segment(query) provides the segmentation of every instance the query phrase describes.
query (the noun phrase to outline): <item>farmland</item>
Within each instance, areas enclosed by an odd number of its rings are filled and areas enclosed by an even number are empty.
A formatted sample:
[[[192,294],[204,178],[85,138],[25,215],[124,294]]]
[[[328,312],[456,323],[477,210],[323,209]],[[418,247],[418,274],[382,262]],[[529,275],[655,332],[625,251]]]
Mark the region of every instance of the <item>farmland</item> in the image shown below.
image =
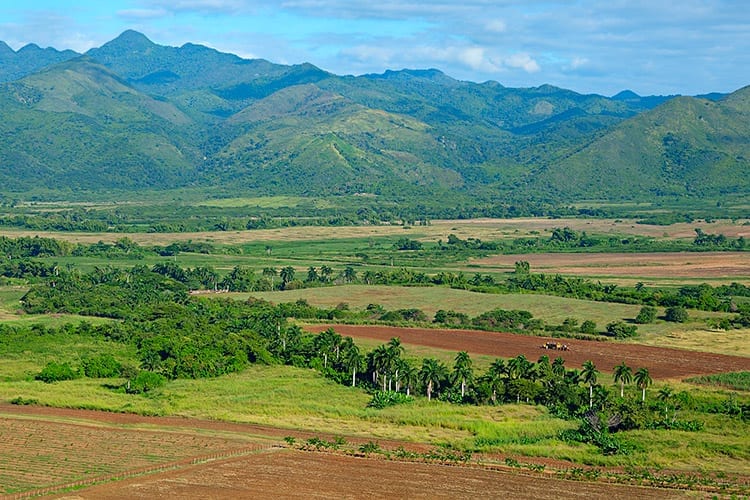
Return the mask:
[[[340,479],[317,483],[314,490],[340,496],[364,477],[410,477],[386,482],[389,491],[419,498],[428,480],[434,497],[470,496],[490,488],[499,493],[521,487],[564,498],[567,479],[586,479],[575,488],[624,497],[653,497],[656,491],[633,486],[662,484],[661,479],[636,480],[645,471],[673,470],[692,490],[746,492],[750,460],[743,442],[749,427],[741,410],[749,403],[746,391],[702,386],[683,381],[690,376],[750,372],[750,350],[740,312],[748,301],[742,291],[750,275],[750,262],[743,250],[673,252],[670,246],[690,247],[698,227],[733,238],[745,237],[748,227],[741,221],[650,226],[629,221],[574,219],[433,221],[425,226],[312,227],[202,233],[131,233],[123,244],[121,233],[3,233],[11,237],[37,234],[110,251],[99,241],[129,249],[114,259],[88,250],[34,259],[53,270],[51,287],[40,278],[8,278],[0,284],[0,319],[4,332],[0,370],[0,420],[9,446],[26,450],[18,456],[3,448],[0,485],[5,493],[74,489],[83,498],[148,495],[157,490],[182,495],[188,483],[199,496],[210,488],[232,497],[245,491],[277,491],[280,474],[288,478],[289,497],[310,478],[290,472],[299,468]],[[462,350],[473,362],[475,384],[464,401],[450,376],[430,402],[421,383],[414,385],[410,402],[380,409],[368,406],[387,379],[365,366],[352,377],[335,351],[324,351],[313,333],[331,331],[350,340],[363,355],[398,341],[403,361],[414,367],[431,358],[449,368]],[[572,384],[571,400],[588,407],[589,387],[578,378],[588,361],[597,369],[598,406],[604,414],[624,405],[641,420],[613,434],[618,451],[603,454],[601,446],[570,439],[580,419],[543,400],[547,383]],[[584,231],[604,241],[606,234],[653,238],[648,245],[665,247],[661,252],[548,251],[502,254],[478,245],[530,237],[546,250],[563,224],[578,239]],[[521,358],[540,379],[521,387],[506,373],[497,404],[481,386],[498,359],[507,367]],[[635,323],[646,301],[681,299],[683,292],[700,296],[714,306],[689,307],[685,322],[669,321],[667,304],[654,307],[654,319]],[[144,367],[168,375],[163,384],[145,393],[127,392],[136,372]],[[643,395],[633,382],[624,388],[624,401],[614,374],[621,363],[651,375]],[[209,349],[219,343],[231,352],[235,364],[217,361],[180,365],[193,359],[190,349]],[[83,375],[83,366],[106,358],[128,369],[110,378]],[[186,292],[177,269],[199,269],[215,281]],[[73,367],[73,378],[45,384],[38,373],[60,361]],[[568,381],[542,378],[542,355],[562,359]],[[184,251],[165,256],[157,248],[177,241],[211,243],[207,253]],[[524,319],[528,325],[474,329],[486,315]],[[176,361],[147,358],[143,347],[163,341],[162,351],[185,357]],[[542,289],[520,289],[519,261],[529,262],[528,274]],[[614,323],[637,326],[636,335],[614,338],[604,327]],[[278,333],[293,333],[294,354],[284,352]],[[436,320],[446,310],[463,320],[450,328]],[[237,345],[225,341],[239,338],[251,354],[236,362]],[[463,470],[441,464],[458,456],[470,456]],[[539,349],[547,341],[567,343],[568,352]],[[67,460],[67,465],[44,476],[38,470]],[[338,438],[347,443],[338,450],[330,447]],[[470,479],[464,484],[452,479],[454,473]],[[183,375],[210,368],[210,375]],[[657,496],[680,493],[671,486]],[[242,277],[246,291],[233,289]],[[275,317],[272,329],[261,319]],[[434,484],[436,470],[445,481]],[[177,335],[183,343],[168,344]]]

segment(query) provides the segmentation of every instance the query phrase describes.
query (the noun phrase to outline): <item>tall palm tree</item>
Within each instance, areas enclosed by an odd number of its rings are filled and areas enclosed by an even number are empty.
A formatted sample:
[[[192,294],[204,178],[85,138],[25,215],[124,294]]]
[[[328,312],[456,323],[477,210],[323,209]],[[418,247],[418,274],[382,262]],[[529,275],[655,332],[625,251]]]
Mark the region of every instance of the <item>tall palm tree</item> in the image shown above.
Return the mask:
[[[597,383],[597,379],[599,372],[592,361],[588,360],[583,363],[582,367],[581,378],[583,382],[589,385],[590,408],[594,407],[593,406],[593,386]]]
[[[394,379],[398,379],[399,362],[405,350],[401,343],[400,338],[396,337],[390,339],[386,347],[387,353],[387,358],[386,369],[388,376],[388,385],[390,391],[391,385]]]
[[[653,382],[650,376],[647,368],[639,368],[636,372],[633,378],[636,386],[642,390],[642,401],[645,401],[646,390]]]
[[[327,368],[328,359],[328,355],[332,353],[337,353],[342,341],[342,336],[336,332],[335,332],[333,328],[328,328],[328,329],[318,334],[314,341],[314,345],[319,353],[323,355],[324,359],[324,368]]]
[[[486,375],[486,378],[492,390],[492,398],[493,404],[497,404],[497,391],[501,386],[503,382],[503,378],[506,373],[507,368],[503,359],[498,358],[491,363],[491,364]]]
[[[658,390],[657,399],[664,404],[665,417],[665,421],[668,417],[669,405],[669,401],[673,398],[674,394],[672,390],[669,386],[665,386]]]
[[[621,387],[620,396],[621,398],[624,397],[624,385],[632,383],[632,371],[630,367],[626,365],[624,361],[620,365],[615,366],[614,373],[614,379],[615,383],[619,382]]]
[[[464,398],[467,386],[473,379],[472,361],[469,355],[466,351],[461,351],[456,355],[453,373],[454,383],[460,381],[461,393],[461,397]]]
[[[439,389],[440,385],[447,375],[447,368],[440,362],[433,358],[425,358],[418,375],[420,380],[425,387],[427,396],[429,401],[431,398],[433,391]]]
[[[389,354],[387,348],[383,343],[372,351],[370,357],[371,365],[371,369],[373,372],[373,382],[377,384],[377,379],[382,375],[383,384],[381,389],[385,392],[388,376],[388,366]]]
[[[399,366],[398,370],[400,383],[402,383],[406,390],[406,395],[409,396],[413,387],[415,386],[418,380],[418,370],[405,359],[399,359]]]
[[[359,351],[358,347],[354,344],[351,344],[344,352],[343,359],[343,363],[346,369],[351,371],[352,375],[352,387],[356,387],[356,377],[357,371],[361,369],[364,364],[365,359]]]
[[[262,275],[270,280],[272,291],[274,288],[274,277],[278,274],[277,270],[273,267],[267,267],[262,270]]]

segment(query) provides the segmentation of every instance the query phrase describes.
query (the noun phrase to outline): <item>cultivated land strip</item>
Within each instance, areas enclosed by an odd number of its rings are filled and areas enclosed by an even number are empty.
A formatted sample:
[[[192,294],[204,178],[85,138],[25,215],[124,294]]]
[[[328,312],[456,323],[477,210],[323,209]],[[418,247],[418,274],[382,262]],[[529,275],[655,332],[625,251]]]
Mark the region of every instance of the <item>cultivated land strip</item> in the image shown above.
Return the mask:
[[[53,473],[71,466],[66,460],[51,461],[40,469],[34,469],[34,458],[40,455],[34,446],[18,450],[17,443],[4,442],[0,445],[1,455],[14,464],[15,474],[28,474],[30,483],[21,491],[20,485],[3,483],[3,488],[17,490],[2,498],[25,498],[41,495],[54,495],[58,498],[94,499],[105,498],[267,498],[272,495],[287,498],[349,498],[365,496],[369,498],[506,498],[510,497],[549,498],[609,497],[614,499],[647,498],[684,498],[685,492],[611,483],[562,480],[552,470],[534,473],[491,464],[462,466],[406,461],[388,461],[378,457],[351,456],[339,453],[322,453],[279,448],[280,436],[306,437],[310,434],[254,425],[174,417],[155,417],[82,410],[0,404],[0,426],[23,426],[22,438],[37,440],[55,452],[54,440],[69,443],[77,450],[66,449],[66,456],[93,470],[73,479],[60,478]],[[206,442],[214,440],[219,444],[207,451],[183,450],[182,458],[155,460],[153,454],[164,453],[165,444],[197,437]],[[417,451],[428,449],[423,445],[378,439],[385,448],[394,449],[399,445]],[[119,470],[104,472],[102,465],[119,461],[124,463]],[[154,459],[149,465],[137,465],[136,460]],[[105,439],[91,440],[97,434]],[[66,490],[76,490],[72,493],[59,493]],[[563,468],[571,464],[559,463]]]
[[[532,361],[545,354],[553,358],[561,356],[569,368],[580,367],[586,360],[591,360],[600,371],[611,372],[615,366],[624,361],[629,366],[647,368],[654,379],[666,379],[725,372],[750,370],[750,357],[744,357],[622,343],[611,341],[596,341],[529,336],[507,333],[463,330],[410,328],[332,324],[306,326],[307,330],[318,333],[330,327],[344,336],[373,339],[385,342],[397,336],[404,344],[425,346],[454,351],[466,351],[470,353],[509,358],[522,354]],[[541,349],[542,345],[548,341],[566,343],[569,347],[568,351]]]

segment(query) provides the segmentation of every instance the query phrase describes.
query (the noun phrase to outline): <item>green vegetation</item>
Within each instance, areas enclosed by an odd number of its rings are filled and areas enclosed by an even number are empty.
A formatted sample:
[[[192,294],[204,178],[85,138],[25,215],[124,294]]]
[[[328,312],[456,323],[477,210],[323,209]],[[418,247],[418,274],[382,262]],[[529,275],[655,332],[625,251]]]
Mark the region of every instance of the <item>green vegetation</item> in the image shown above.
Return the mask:
[[[697,377],[687,379],[687,381],[692,383],[711,386],[724,387],[731,390],[750,391],[750,372],[736,372],[734,373],[726,373]]]

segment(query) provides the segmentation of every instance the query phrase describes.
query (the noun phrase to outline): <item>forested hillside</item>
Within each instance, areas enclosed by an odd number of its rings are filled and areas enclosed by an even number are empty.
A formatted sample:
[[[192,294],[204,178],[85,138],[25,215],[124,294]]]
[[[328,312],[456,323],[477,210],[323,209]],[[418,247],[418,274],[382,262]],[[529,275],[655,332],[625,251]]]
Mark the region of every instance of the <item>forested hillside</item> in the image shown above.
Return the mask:
[[[547,85],[535,88],[508,88],[496,82],[474,83],[455,80],[436,69],[389,71],[379,75],[337,76],[308,64],[285,66],[259,59],[248,60],[198,45],[160,47],[138,32],[129,31],[84,55],[28,46],[16,52],[3,43],[0,51],[0,177],[5,195],[42,192],[77,198],[101,190],[125,192],[199,187],[208,196],[234,196],[291,194],[308,196],[357,195],[431,201],[448,195],[453,202],[477,206],[538,201],[561,205],[581,200],[652,200],[654,196],[709,198],[748,192],[750,133],[747,87],[727,96],[681,97],[639,96],[627,90],[613,97],[585,95]]]

